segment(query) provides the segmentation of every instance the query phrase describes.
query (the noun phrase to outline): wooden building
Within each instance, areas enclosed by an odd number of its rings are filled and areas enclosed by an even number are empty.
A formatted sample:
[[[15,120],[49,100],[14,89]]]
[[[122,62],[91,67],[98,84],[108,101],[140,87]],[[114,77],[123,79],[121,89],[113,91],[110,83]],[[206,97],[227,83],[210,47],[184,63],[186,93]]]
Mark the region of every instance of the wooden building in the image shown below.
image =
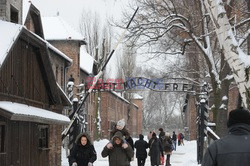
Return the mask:
[[[52,69],[48,53],[49,51],[47,43],[39,36],[31,32],[21,25],[4,21],[0,21],[0,34],[1,38],[0,57],[0,122],[0,166],[18,165],[23,166],[45,166],[57,166],[61,165],[61,140],[62,125],[69,124],[69,119],[61,114],[64,105],[67,105],[64,95],[57,85]]]

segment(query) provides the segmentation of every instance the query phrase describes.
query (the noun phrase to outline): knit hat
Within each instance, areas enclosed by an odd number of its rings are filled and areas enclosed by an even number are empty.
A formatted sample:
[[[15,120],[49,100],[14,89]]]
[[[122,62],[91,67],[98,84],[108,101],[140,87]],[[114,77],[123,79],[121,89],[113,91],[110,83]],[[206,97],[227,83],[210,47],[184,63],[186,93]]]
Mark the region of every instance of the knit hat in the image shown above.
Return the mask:
[[[229,118],[227,124],[228,127],[230,127],[235,124],[242,123],[244,123],[250,125],[250,113],[249,111],[242,108],[238,109],[236,109],[231,111],[229,114]]]
[[[119,126],[123,129],[125,125],[125,121],[126,120],[122,119],[117,122],[117,126]]]

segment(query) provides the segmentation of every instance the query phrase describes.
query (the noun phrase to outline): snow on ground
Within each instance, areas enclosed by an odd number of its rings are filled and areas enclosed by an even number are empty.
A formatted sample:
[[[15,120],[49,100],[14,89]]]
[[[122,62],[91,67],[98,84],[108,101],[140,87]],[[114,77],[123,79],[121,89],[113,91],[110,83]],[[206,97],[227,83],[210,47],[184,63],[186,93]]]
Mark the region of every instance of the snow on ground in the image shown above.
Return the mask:
[[[196,159],[197,159],[197,150],[196,141],[184,141],[185,146],[177,146],[177,150],[175,151],[173,151],[173,153],[171,156],[171,166],[198,166]],[[94,165],[97,166],[109,166],[108,159],[108,157],[104,158],[102,158],[101,153],[104,147],[108,142],[109,141],[105,139],[105,140],[96,141],[94,142],[94,146],[97,152],[97,161],[94,162]],[[63,148],[62,151],[62,166],[69,166],[68,161],[65,154],[65,150]],[[145,166],[150,166],[150,159],[151,158],[147,157]],[[134,161],[131,162],[131,166],[137,166],[137,160],[135,157]],[[138,139],[134,139],[135,142]]]

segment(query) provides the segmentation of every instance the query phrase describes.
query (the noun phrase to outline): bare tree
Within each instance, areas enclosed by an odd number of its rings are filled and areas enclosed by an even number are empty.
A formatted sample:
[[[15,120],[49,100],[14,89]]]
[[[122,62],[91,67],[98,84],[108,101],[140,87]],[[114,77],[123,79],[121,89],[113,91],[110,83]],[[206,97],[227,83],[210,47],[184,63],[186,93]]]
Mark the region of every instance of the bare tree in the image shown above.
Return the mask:
[[[213,15],[208,13],[204,5],[203,0],[175,0],[136,0],[136,6],[140,6],[139,12],[130,29],[130,32],[127,38],[137,44],[138,47],[146,46],[151,48],[150,52],[155,54],[155,58],[165,55],[174,54],[182,54],[187,55],[188,49],[195,52],[189,54],[189,56],[196,56],[192,59],[198,62],[190,61],[194,67],[194,73],[191,78],[190,78],[190,74],[184,74],[183,77],[189,77],[189,79],[193,79],[193,81],[200,82],[204,81],[205,75],[209,74],[212,87],[212,94],[214,98],[212,110],[214,115],[214,120],[217,124],[216,130],[220,136],[224,135],[225,133],[228,104],[228,100],[223,100],[224,96],[228,96],[229,85],[232,80],[232,72],[235,77],[236,71],[231,68],[228,64],[228,59],[226,58],[227,52],[220,47],[221,43],[218,35],[215,30]],[[236,41],[238,39],[242,39],[249,34],[247,29],[242,28],[250,19],[243,15],[244,16],[239,17],[229,24],[228,30],[234,29],[234,36],[237,36]],[[240,0],[240,6],[235,4],[231,0],[229,4],[218,3],[220,8],[229,7],[243,13],[247,13],[247,8],[246,1]],[[245,46],[238,43],[237,48]],[[216,19],[220,15],[214,15]],[[195,45],[196,48],[189,49]],[[204,64],[204,60],[206,67],[202,67]],[[190,67],[188,71],[192,71]],[[233,39],[231,35],[228,36]]]
[[[96,74],[100,71],[102,67],[105,63],[109,54],[111,51],[111,45],[112,41],[111,39],[112,29],[110,25],[104,22],[101,22],[100,16],[95,13],[93,14],[92,12],[88,11],[83,11],[79,26],[81,32],[85,37],[87,44],[87,51],[96,61],[95,67],[94,69]],[[101,137],[100,114],[100,104],[99,104],[101,99],[100,94],[98,91],[95,99],[97,104],[98,103],[96,107],[96,117],[95,122],[97,131],[96,135],[98,139]],[[101,78],[103,81],[106,76],[107,74],[107,70],[105,70]]]

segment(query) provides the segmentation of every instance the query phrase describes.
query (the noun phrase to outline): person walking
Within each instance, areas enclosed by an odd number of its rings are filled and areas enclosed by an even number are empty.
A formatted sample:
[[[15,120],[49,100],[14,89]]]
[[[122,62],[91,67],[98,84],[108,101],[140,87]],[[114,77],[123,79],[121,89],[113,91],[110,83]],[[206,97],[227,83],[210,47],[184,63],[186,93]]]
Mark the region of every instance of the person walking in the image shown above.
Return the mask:
[[[167,132],[166,135],[165,139],[163,141],[163,149],[166,155],[166,162],[165,166],[171,166],[170,162],[170,158],[173,150],[174,149],[173,144],[171,137],[171,134]]]
[[[153,132],[152,137],[149,141],[149,152],[151,164],[151,166],[159,166],[160,164],[160,158],[161,156],[164,157],[162,145],[160,141],[157,137],[155,133],[154,134]]]
[[[159,128],[159,133],[160,131],[159,136],[159,140],[162,142],[163,139],[165,139],[165,133],[162,128]]]
[[[183,145],[184,147],[184,137],[183,133],[180,133],[180,145]]]
[[[174,147],[175,152],[176,151],[176,147],[177,135],[176,135],[174,130],[172,136],[172,140]]]
[[[177,137],[178,145],[179,147],[181,144],[181,133],[178,133]]]
[[[147,157],[147,153],[146,149],[150,146],[149,145],[144,139],[144,136],[141,134],[139,134],[139,140],[136,141],[134,147],[136,148],[136,152],[137,164],[139,166],[145,166],[145,162]]]
[[[130,162],[129,159],[130,159],[134,156],[134,152],[132,148],[128,143],[124,143],[123,140],[123,134],[119,131],[117,131],[114,135],[111,141],[113,143],[111,144],[109,143],[106,145],[101,153],[102,157],[106,157],[109,156],[109,166],[130,166]]]
[[[242,108],[241,108],[233,110],[229,114],[229,116],[227,124],[229,131],[228,135],[227,135],[219,140],[217,140],[210,145],[207,149],[202,162],[202,166],[249,166],[250,164],[250,113],[249,111]]]
[[[123,141],[122,141],[125,145],[125,143],[129,143],[133,150],[134,150],[134,144],[133,140],[130,135],[127,129],[126,128],[125,123],[125,119],[122,119],[118,121],[114,127],[110,134],[110,137],[111,141],[109,142],[109,146],[113,146],[113,144],[111,142],[113,137],[117,131],[121,132],[122,133],[122,137]],[[131,161],[134,159],[132,158],[128,159]]]
[[[153,135],[154,131],[150,131],[147,136],[147,138],[149,141],[152,137],[152,133]]]
[[[72,154],[70,154],[69,158],[69,162],[70,166],[93,166],[93,163],[96,161],[97,157],[96,152],[94,147],[90,141],[89,136],[85,133],[83,133],[77,136],[75,143],[75,146],[73,147]]]

